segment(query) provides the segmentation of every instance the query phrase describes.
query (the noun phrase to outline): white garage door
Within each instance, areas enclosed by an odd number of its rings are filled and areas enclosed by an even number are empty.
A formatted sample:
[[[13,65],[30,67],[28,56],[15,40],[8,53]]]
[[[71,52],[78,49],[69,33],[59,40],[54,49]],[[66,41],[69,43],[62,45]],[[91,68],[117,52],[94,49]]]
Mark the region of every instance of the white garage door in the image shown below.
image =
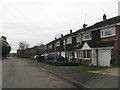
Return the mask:
[[[111,54],[110,50],[98,50],[98,65],[103,66],[110,66]]]

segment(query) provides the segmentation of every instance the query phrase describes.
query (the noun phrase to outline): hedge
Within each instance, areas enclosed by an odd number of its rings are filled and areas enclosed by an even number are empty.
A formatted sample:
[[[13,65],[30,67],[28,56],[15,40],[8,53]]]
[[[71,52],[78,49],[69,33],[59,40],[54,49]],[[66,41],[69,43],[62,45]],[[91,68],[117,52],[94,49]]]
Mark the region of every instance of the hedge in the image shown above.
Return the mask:
[[[58,62],[52,61],[46,61],[47,64],[49,64],[57,66],[79,66],[79,63],[74,62],[62,61],[56,61]]]
[[[37,62],[43,62],[44,60],[44,56],[39,56],[36,58]]]
[[[2,57],[6,57],[9,53],[11,49],[11,47],[9,46],[2,46]]]
[[[2,57],[6,57],[9,53],[11,49],[11,48],[7,41],[5,41],[0,39],[0,57],[2,54]]]

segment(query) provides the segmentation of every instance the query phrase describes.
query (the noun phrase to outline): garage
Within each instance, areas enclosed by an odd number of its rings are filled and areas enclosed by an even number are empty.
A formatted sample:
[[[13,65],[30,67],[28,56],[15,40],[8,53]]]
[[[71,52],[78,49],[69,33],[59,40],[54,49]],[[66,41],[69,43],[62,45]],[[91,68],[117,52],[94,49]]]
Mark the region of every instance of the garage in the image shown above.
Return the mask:
[[[111,54],[111,50],[98,50],[98,65],[103,66],[110,66]]]

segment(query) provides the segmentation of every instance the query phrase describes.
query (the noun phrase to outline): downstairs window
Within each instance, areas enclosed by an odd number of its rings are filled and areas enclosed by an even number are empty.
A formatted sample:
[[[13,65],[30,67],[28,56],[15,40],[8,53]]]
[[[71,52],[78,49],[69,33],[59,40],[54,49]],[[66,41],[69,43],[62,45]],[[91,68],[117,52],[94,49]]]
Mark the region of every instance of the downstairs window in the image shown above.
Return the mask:
[[[91,51],[92,50],[83,50],[82,53],[82,59],[90,59]]]

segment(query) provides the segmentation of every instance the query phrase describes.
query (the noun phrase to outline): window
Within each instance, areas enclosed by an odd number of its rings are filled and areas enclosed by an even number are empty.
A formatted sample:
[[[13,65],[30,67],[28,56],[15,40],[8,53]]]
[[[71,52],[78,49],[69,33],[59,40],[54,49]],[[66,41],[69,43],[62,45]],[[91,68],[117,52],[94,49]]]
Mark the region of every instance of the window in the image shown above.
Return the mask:
[[[83,50],[82,53],[82,59],[90,59],[90,50]]]
[[[54,44],[52,44],[52,48],[54,48]]]
[[[60,41],[57,41],[56,44],[56,46],[60,46]]]
[[[77,38],[77,42],[81,42],[81,37],[79,36],[77,36],[76,40]]]
[[[76,57],[74,55],[74,52],[70,52],[70,57],[72,58]]]
[[[87,32],[82,34],[82,39],[83,41],[87,40],[91,40],[92,39],[91,36],[92,38],[91,32]]]
[[[69,52],[66,52],[66,57],[69,57]]]
[[[67,39],[67,44],[72,44],[72,38],[70,37],[68,38]]]
[[[87,57],[86,53],[87,55],[86,50],[83,50],[83,58],[87,58],[86,55]]]
[[[49,45],[49,49],[52,49],[52,45]]]
[[[63,40],[63,45],[65,45],[65,40]]]
[[[101,32],[101,37],[106,37],[115,36],[116,35],[115,32],[115,27],[111,27],[111,28],[102,29]]]
[[[47,46],[45,46],[45,49],[47,49]]]

